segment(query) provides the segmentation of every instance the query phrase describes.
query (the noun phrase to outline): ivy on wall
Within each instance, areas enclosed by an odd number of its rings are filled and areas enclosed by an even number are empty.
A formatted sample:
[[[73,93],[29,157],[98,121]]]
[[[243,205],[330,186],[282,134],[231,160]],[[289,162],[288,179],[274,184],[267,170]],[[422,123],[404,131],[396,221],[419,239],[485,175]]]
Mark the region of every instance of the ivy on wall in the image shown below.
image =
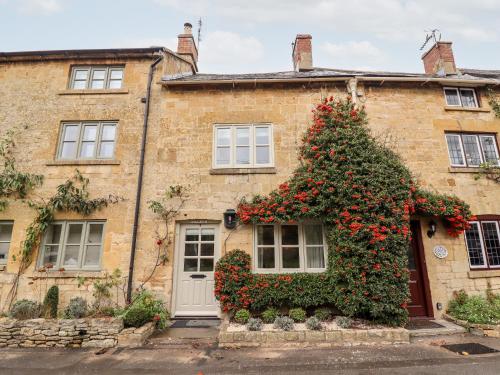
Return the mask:
[[[492,89],[489,89],[488,92],[488,102],[494,113],[497,118],[500,118],[500,102],[498,98],[494,93]]]
[[[375,141],[368,132],[365,109],[358,109],[351,100],[330,98],[319,104],[314,111],[313,123],[304,136],[300,152],[300,165],[290,178],[267,196],[256,196],[250,201],[243,200],[238,206],[238,217],[244,224],[287,223],[308,219],[321,220],[326,226],[329,256],[327,273],[318,275],[290,274],[277,285],[289,285],[289,299],[268,298],[279,288],[268,278],[280,278],[284,275],[261,275],[263,282],[253,283],[256,277],[248,277],[249,283],[242,287],[249,290],[236,292],[237,301],[223,293],[224,285],[230,278],[227,272],[216,274],[216,294],[224,310],[232,310],[246,304],[249,308],[261,308],[263,298],[273,303],[296,305],[300,302],[293,299],[299,285],[293,279],[305,277],[316,281],[307,283],[315,287],[329,286],[323,299],[300,303],[301,306],[332,303],[346,315],[363,317],[391,324],[402,324],[407,320],[408,286],[407,251],[410,239],[410,215],[414,213],[443,217],[449,233],[454,236],[467,228],[471,215],[468,206],[456,197],[439,195],[419,189],[412,180],[410,172],[395,153]]]

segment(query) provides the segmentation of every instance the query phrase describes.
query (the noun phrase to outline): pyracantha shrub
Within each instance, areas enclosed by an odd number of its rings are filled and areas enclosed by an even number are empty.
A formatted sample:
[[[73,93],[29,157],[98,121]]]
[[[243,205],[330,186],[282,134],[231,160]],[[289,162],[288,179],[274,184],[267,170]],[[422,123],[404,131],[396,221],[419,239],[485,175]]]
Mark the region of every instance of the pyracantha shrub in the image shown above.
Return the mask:
[[[311,330],[321,330],[322,326],[321,321],[317,316],[312,316],[307,319],[305,323],[306,327]]]

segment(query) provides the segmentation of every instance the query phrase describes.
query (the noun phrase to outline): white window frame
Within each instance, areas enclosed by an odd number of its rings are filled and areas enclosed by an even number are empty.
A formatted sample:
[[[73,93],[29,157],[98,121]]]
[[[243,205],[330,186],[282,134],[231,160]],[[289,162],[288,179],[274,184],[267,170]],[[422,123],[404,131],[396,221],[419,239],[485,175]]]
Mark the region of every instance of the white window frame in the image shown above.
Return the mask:
[[[102,259],[106,229],[106,222],[102,220],[87,220],[85,221],[55,221],[51,224],[61,225],[61,233],[58,245],[58,253],[56,262],[50,270],[56,271],[62,268],[66,270],[79,271],[100,271],[102,267]],[[78,264],[75,268],[64,264],[64,260],[67,244],[67,236],[69,235],[68,228],[70,224],[83,224],[83,234],[80,240],[80,246],[78,258]],[[102,225],[102,233],[101,244],[92,244],[95,246],[100,245],[99,258],[99,264],[97,265],[86,266],[83,264],[86,254],[88,244],[88,239],[90,227],[93,224],[98,224]],[[38,260],[38,267],[46,267],[43,263],[47,234],[44,233],[40,248]]]
[[[7,264],[10,251],[10,247],[12,240],[13,228],[14,222],[12,221],[7,220],[3,220],[1,221],[0,222],[0,226],[8,225],[13,227],[12,228],[11,233],[9,241],[0,241],[0,243],[6,243],[9,245],[7,251],[5,259],[0,259],[0,265],[4,265]]]
[[[319,223],[309,222],[302,222],[304,223],[292,224],[268,224],[264,223],[254,225],[253,231],[254,233],[254,249],[253,268],[255,272],[262,273],[283,273],[281,274],[302,272],[311,273],[318,273],[325,272],[327,268],[328,256],[328,248],[326,240],[325,229],[323,225]],[[298,226],[299,242],[299,268],[283,268],[282,263],[282,250],[281,227],[286,225]],[[325,267],[321,268],[308,268],[306,254],[307,256],[307,247],[316,247],[320,245],[307,245],[305,238],[305,225],[318,225],[322,227],[323,251],[324,263]],[[258,268],[258,251],[259,247],[274,247],[275,267],[273,268]],[[274,245],[259,245],[258,242],[257,226],[274,226]]]
[[[449,162],[451,167],[476,168],[481,165],[470,165],[466,156],[465,152],[465,148],[463,142],[463,136],[472,136],[476,137],[476,141],[478,146],[480,159],[480,163],[485,163],[485,156],[482,144],[481,143],[481,138],[489,138],[493,139],[493,144],[495,149],[495,153],[497,158],[497,165],[500,165],[498,145],[496,139],[496,135],[488,133],[483,134],[479,133],[470,133],[450,132],[445,134],[445,141],[448,153]],[[463,161],[463,164],[454,164],[452,160],[448,143],[447,139],[449,136],[458,137],[459,139],[460,149]]]
[[[480,106],[479,105],[475,88],[454,87],[443,87],[443,93],[446,105],[447,106],[452,107],[473,108],[477,108]],[[473,92],[474,102],[475,105],[472,107],[465,106],[463,105],[462,94],[461,96],[462,91],[471,91]],[[446,90],[454,90],[456,91],[459,103],[458,105],[453,104],[449,104],[446,95]]]
[[[68,86],[69,89],[74,90],[118,90],[123,88],[125,65],[114,65],[110,66],[100,65],[96,65],[94,66],[72,66],[71,70],[70,79]],[[92,79],[94,70],[105,70],[104,83],[102,88],[92,88]],[[74,88],[74,84],[77,71],[87,71],[87,78],[85,82],[85,88]],[[118,71],[118,70],[122,72],[121,84],[119,88],[110,88],[111,76],[112,71]]]
[[[218,124],[214,125],[213,136],[212,165],[212,169],[223,169],[234,168],[249,169],[274,167],[274,137],[272,124],[268,123],[256,123],[254,124]],[[248,164],[236,164],[236,151],[237,147],[236,142],[236,128],[249,128],[249,137],[250,159]],[[269,148],[269,163],[256,163],[256,151],[257,147],[256,140],[256,128],[265,128],[269,129],[269,144],[267,145]],[[229,146],[219,146],[229,148],[230,152],[230,160],[229,164],[217,164],[217,148],[219,147],[217,143],[217,129],[230,129],[231,133]]]
[[[486,244],[485,246],[482,224],[485,223],[491,223],[495,224],[496,229],[498,237],[500,238],[500,226],[498,220],[490,220],[486,219],[484,220],[471,221],[470,224],[477,224],[479,229],[480,240],[483,259],[483,265],[476,266],[472,266],[470,260],[470,256],[469,251],[467,246],[466,235],[467,235],[465,230],[464,234],[465,244],[466,246],[470,269],[481,269],[485,270],[494,269],[500,269],[500,265],[490,265],[487,253]]]
[[[82,121],[80,122],[65,122],[61,123],[56,160],[114,160],[117,146],[118,128],[118,121]],[[94,155],[91,157],[80,157],[80,153],[83,141],[84,128],[89,125],[93,125],[97,127],[94,151]],[[68,157],[64,158],[62,155],[65,133],[68,126],[78,126],[78,136],[76,140],[76,149],[74,157]],[[103,127],[107,125],[111,125],[115,127],[115,137],[113,143],[113,155],[110,157],[101,157],[99,156],[102,144],[112,142],[108,140],[102,141]]]

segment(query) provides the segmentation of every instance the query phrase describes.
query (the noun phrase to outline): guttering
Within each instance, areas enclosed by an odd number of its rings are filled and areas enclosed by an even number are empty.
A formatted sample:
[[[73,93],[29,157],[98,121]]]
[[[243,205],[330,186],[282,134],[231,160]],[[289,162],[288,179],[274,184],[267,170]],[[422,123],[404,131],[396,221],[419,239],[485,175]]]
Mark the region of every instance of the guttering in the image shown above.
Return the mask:
[[[163,59],[165,55],[161,54],[160,57],[151,64],[148,75],[147,88],[145,102],[143,129],[141,142],[140,157],[137,185],[135,206],[133,227],[131,245],[131,251],[127,287],[127,295],[126,293],[127,302],[131,302],[134,269],[136,249],[138,225],[140,211],[142,187],[144,169],[144,165],[146,145],[149,115],[151,95],[151,89],[155,68]]]

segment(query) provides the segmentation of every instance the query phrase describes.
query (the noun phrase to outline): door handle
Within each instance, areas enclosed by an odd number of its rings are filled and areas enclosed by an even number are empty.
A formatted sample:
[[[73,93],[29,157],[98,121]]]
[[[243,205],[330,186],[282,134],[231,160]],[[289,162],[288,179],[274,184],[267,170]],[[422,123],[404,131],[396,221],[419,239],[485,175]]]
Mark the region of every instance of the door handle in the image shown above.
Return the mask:
[[[189,276],[193,279],[202,279],[207,277],[206,275],[202,274],[192,274]]]

